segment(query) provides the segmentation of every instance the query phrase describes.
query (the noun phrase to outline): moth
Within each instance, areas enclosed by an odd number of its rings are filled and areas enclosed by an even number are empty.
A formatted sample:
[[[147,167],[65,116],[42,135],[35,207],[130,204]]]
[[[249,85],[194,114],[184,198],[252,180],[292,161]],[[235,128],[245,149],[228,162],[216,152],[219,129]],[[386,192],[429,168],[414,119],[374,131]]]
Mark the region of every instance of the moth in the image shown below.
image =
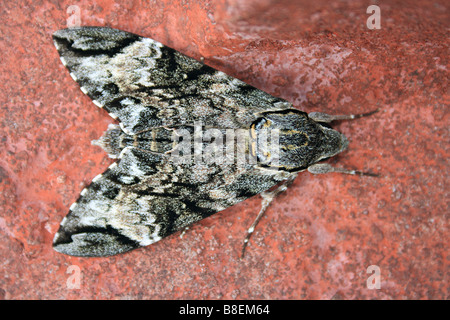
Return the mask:
[[[333,172],[362,175],[373,175],[358,171],[336,168],[321,162],[345,150],[348,145],[347,137],[330,127],[331,121],[360,118],[374,113],[335,116],[316,112],[308,114],[295,108],[287,101],[273,96],[182,54],[154,40],[119,30],[103,27],[81,27],[58,30],[53,35],[53,40],[62,61],[74,79],[97,106],[104,110],[120,124],[111,124],[101,138],[93,143],[102,147],[111,158],[118,159],[84,189],[63,220],[53,242],[55,251],[74,256],[109,256],[152,244],[205,218],[258,194],[262,196],[262,207],[243,242],[242,255],[253,231],[272,200],[290,185],[299,172],[306,170],[315,174]]]

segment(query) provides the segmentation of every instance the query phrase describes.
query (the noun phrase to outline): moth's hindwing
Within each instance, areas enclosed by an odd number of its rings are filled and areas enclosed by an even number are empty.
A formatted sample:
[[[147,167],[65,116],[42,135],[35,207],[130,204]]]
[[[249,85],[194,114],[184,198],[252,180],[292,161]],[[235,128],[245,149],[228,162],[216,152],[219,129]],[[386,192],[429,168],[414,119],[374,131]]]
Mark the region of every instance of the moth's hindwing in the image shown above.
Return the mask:
[[[54,240],[54,246],[57,251],[76,256],[104,256],[116,254],[153,243],[168,235],[212,214],[268,189],[289,176],[286,172],[263,169],[250,163],[243,165],[236,164],[178,163],[171,158],[172,145],[165,135],[172,130],[191,130],[196,121],[206,128],[248,130],[260,112],[291,108],[289,103],[266,93],[184,55],[153,40],[110,28],[84,27],[56,31],[52,36],[63,63],[68,68],[73,79],[79,83],[83,92],[120,123],[120,127],[113,125],[98,143],[113,157],[119,159],[82,191],[80,198],[71,207]]]

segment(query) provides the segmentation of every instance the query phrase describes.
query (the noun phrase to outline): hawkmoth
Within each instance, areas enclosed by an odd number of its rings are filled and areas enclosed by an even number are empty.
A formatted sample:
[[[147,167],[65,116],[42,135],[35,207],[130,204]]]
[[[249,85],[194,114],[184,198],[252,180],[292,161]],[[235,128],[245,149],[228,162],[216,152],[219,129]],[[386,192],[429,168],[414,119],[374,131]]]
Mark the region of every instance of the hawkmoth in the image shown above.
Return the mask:
[[[119,159],[104,172],[93,179],[91,184],[83,189],[79,198],[71,207],[54,238],[54,249],[59,252],[76,256],[109,256],[151,244],[200,220],[257,194],[261,194],[263,198],[262,208],[248,232],[243,244],[242,255],[256,225],[275,196],[286,189],[300,171],[308,170],[313,173],[340,172],[352,174],[365,174],[361,172],[335,168],[320,161],[334,156],[347,148],[348,138],[330,127],[331,121],[357,118],[371,114],[335,116],[315,112],[308,114],[295,108],[287,101],[273,96],[185,55],[154,40],[123,31],[102,27],[81,27],[60,30],[54,33],[53,39],[63,64],[67,67],[72,77],[97,106],[107,111],[119,124],[111,124],[102,137],[94,142],[105,150],[111,158]]]

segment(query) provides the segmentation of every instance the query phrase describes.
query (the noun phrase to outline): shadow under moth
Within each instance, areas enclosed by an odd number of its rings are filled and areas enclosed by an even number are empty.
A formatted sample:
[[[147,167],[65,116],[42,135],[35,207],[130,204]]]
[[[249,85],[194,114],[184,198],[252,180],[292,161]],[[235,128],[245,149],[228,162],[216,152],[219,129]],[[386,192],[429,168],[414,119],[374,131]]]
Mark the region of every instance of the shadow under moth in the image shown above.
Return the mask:
[[[119,159],[103,173],[95,177],[72,205],[55,236],[53,246],[56,251],[73,256],[109,256],[152,244],[173,233],[185,229],[189,225],[257,194],[262,196],[262,207],[243,242],[242,255],[252,233],[271,201],[291,184],[299,172],[307,170],[313,173],[341,172],[350,174],[369,175],[373,174],[338,168],[319,162],[345,150],[348,144],[346,137],[329,126],[332,121],[359,118],[373,113],[335,116],[316,112],[308,114],[294,108],[289,102],[273,96],[184,55],[154,40],[123,31],[102,27],[82,27],[59,30],[53,34],[53,39],[62,61],[74,79],[97,106],[107,111],[120,125],[111,124],[101,138],[93,142],[103,148],[111,158]]]

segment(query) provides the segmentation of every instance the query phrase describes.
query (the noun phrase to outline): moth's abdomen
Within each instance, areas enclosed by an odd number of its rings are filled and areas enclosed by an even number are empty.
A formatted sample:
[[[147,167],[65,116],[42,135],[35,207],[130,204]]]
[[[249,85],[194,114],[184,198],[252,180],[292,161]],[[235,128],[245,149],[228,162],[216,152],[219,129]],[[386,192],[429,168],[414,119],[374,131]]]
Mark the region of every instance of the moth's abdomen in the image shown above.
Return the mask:
[[[93,144],[100,146],[106,151],[111,158],[119,158],[121,152],[127,147],[134,147],[144,151],[148,151],[158,153],[165,153],[173,149],[173,131],[162,127],[151,128],[151,129],[139,132],[133,135],[126,134],[119,125],[109,125],[108,129],[99,140],[93,140]]]
[[[141,150],[149,151],[157,153],[165,153],[173,149],[173,135],[174,130],[170,130],[162,127],[158,127],[144,131],[140,132],[133,136],[133,146]]]

